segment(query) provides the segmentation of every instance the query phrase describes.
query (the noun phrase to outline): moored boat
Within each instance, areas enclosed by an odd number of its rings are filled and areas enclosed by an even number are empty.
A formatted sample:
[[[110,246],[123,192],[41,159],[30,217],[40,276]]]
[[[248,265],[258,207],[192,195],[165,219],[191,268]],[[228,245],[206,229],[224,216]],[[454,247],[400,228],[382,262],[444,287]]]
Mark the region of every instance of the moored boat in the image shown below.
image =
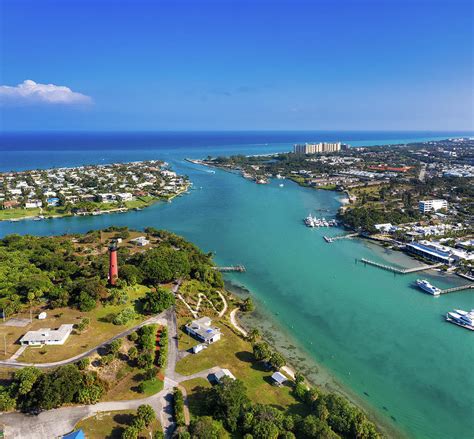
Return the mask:
[[[459,310],[455,310],[447,313],[446,316],[446,321],[452,323],[470,330],[474,332],[474,309],[469,312],[463,310]]]
[[[426,280],[422,280],[418,279],[417,281],[416,279],[416,285],[425,292],[432,295],[437,296],[441,294],[441,290],[438,288],[434,286]]]

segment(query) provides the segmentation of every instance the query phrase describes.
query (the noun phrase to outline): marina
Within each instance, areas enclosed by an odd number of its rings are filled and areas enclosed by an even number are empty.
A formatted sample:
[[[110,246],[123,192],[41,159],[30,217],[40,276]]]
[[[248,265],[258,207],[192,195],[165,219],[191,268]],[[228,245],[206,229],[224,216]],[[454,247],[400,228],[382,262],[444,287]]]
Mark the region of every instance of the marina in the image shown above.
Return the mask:
[[[315,217],[310,214],[303,220],[303,221],[306,226],[311,228],[328,227],[335,227],[339,225],[337,221],[334,219],[327,220],[324,217],[320,218]]]

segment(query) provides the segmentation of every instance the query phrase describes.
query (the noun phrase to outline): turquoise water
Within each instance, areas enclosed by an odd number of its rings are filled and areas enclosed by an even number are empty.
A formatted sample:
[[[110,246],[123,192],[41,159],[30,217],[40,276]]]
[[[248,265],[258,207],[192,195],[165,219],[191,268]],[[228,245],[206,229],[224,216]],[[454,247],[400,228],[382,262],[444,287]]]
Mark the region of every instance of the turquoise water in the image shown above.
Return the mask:
[[[180,172],[187,173],[194,183],[194,190],[170,203],[156,205],[140,212],[95,217],[69,218],[36,222],[0,223],[0,236],[8,233],[55,234],[86,231],[114,224],[140,228],[151,226],[169,229],[190,239],[207,251],[215,251],[218,264],[245,264],[248,272],[228,277],[249,289],[267,314],[272,316],[305,352],[374,411],[412,438],[471,438],[474,427],[474,377],[472,373],[474,354],[472,333],[444,322],[443,315],[453,308],[474,309],[474,295],[468,291],[436,298],[420,293],[411,286],[417,275],[400,276],[355,262],[356,258],[394,261],[406,266],[415,262],[399,254],[389,254],[360,240],[348,240],[325,244],[322,234],[341,233],[337,230],[310,230],[302,225],[302,220],[309,212],[330,217],[339,205],[339,194],[305,189],[286,181],[281,188],[276,180],[269,185],[258,185],[226,172],[210,173],[205,169],[186,163],[174,154],[163,157],[155,151],[102,151],[88,154],[87,162],[157,158],[165,158]],[[80,152],[72,151],[50,159],[74,165],[81,156]],[[462,282],[461,279],[425,274],[440,287]],[[19,163],[35,160],[30,151],[15,155]]]

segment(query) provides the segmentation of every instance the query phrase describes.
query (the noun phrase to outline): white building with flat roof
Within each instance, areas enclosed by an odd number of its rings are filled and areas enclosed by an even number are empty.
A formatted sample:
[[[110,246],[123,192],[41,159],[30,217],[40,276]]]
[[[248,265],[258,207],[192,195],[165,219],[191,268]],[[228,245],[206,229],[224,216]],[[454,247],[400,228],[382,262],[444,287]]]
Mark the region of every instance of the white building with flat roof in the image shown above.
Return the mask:
[[[63,345],[71,333],[73,329],[73,324],[62,324],[58,329],[54,330],[47,328],[43,328],[36,331],[28,331],[20,340],[20,344],[30,346],[53,345]]]
[[[447,209],[448,205],[446,200],[438,199],[434,199],[436,200],[425,200],[419,201],[419,211],[424,214],[424,213],[435,212],[439,210],[446,209]]]

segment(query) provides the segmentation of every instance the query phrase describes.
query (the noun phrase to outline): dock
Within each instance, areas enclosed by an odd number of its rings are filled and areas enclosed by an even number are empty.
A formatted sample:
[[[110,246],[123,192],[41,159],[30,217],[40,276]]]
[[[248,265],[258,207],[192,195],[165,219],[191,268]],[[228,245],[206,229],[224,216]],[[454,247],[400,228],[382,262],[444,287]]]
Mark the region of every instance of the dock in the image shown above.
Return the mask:
[[[470,289],[474,289],[474,283],[470,283],[472,284],[467,284],[459,286],[446,289],[442,289],[440,290],[440,294],[446,294],[454,292],[462,291]]]
[[[442,266],[445,264],[440,263],[432,265],[425,265],[417,267],[411,268],[400,268],[380,263],[376,262],[363,258],[360,261],[367,265],[371,265],[394,273],[403,275],[418,272],[425,271],[431,269],[437,268]]]
[[[323,238],[327,243],[331,243],[338,240],[347,239],[353,238],[359,236],[359,233],[353,233],[351,234],[339,235],[331,237],[325,236],[323,236]]]
[[[241,265],[236,265],[238,266],[230,266],[218,267],[214,267],[215,270],[222,272],[245,272],[246,270],[245,266]]]

